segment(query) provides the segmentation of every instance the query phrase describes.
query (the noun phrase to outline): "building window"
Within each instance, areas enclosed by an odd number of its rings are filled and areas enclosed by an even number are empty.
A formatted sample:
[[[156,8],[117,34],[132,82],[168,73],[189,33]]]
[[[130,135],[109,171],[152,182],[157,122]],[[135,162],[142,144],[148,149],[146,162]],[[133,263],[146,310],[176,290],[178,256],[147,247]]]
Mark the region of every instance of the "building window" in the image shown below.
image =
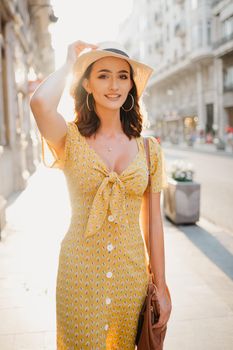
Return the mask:
[[[211,20],[208,20],[207,23],[207,45],[211,45]]]
[[[200,21],[197,25],[196,23],[192,28],[192,44],[193,48],[197,48],[202,46],[202,24]]]
[[[229,66],[229,68],[228,66],[224,73],[224,91],[233,91],[233,66]]]
[[[156,41],[154,44],[154,50],[156,53],[157,54],[162,54],[163,52],[163,43],[161,39],[160,41]]]
[[[229,37],[233,32],[233,16],[230,17],[222,23],[222,37]]]
[[[212,133],[213,131],[213,123],[214,119],[213,114],[213,104],[207,104],[206,107],[206,118],[207,116],[206,123],[206,133]]]
[[[167,41],[169,41],[169,26],[167,23],[166,29],[166,33]]]

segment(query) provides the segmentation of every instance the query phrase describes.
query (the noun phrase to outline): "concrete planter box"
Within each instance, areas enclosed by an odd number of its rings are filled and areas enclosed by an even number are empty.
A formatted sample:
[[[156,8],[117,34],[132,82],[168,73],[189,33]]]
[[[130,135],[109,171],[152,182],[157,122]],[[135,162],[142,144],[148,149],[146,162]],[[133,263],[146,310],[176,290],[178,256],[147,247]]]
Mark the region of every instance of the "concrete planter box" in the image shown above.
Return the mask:
[[[200,210],[200,184],[194,181],[189,182],[185,182],[177,181],[169,177],[168,182],[168,187],[164,189],[164,210],[165,216],[169,218],[173,223],[178,224],[194,223],[199,220]]]

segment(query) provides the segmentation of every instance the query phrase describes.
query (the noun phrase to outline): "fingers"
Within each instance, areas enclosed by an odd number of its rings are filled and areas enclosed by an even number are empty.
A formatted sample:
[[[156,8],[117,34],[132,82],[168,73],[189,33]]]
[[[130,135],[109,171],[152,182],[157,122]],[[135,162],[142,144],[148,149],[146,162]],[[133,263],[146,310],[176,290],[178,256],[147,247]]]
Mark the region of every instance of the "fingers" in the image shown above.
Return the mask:
[[[85,42],[79,40],[72,43],[68,46],[67,59],[66,61],[72,66],[74,65],[77,59],[81,52],[85,50],[86,49],[90,49],[95,50],[99,47],[97,45]]]
[[[158,293],[158,299],[160,312],[160,316],[158,322],[153,326],[156,328],[165,327],[170,317],[171,312],[172,308],[171,300],[170,298],[170,294],[162,293],[162,295],[159,295]]]
[[[170,317],[163,317],[161,315],[158,321],[154,326],[155,328],[159,328],[163,327],[163,329],[166,325],[168,321],[168,318]]]
[[[86,44],[89,46],[87,47],[94,48],[98,48],[98,45],[92,44],[88,44],[90,43]]]
[[[158,322],[153,326],[156,328],[165,327],[170,317],[171,311],[171,304],[170,307],[165,309],[165,311],[161,306],[160,309],[160,316]]]
[[[165,328],[165,327],[167,323],[167,322],[164,321],[162,322],[163,321],[159,322],[152,326],[155,328]]]
[[[73,46],[78,56],[82,51],[84,51],[85,49],[89,49],[96,50],[98,46],[97,45],[84,42],[82,42],[78,41],[73,44]]]
[[[71,44],[71,45],[80,50],[83,50],[85,48],[89,48],[96,49],[98,46],[94,44],[89,43],[78,40],[78,41],[75,42]]]

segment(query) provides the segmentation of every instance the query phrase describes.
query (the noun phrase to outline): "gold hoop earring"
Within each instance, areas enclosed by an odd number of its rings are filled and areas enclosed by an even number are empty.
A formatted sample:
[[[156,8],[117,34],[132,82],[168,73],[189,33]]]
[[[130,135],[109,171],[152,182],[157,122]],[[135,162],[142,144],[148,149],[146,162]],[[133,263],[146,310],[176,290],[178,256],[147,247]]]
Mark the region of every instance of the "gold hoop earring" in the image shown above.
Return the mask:
[[[129,94],[132,100],[132,105],[129,109],[125,109],[123,106],[122,104],[122,109],[126,112],[128,112],[133,109],[134,105],[134,98],[132,94],[130,92]]]
[[[89,95],[92,95],[89,93],[87,93],[86,98],[86,103],[87,107],[90,112],[94,110],[90,109],[89,100]]]

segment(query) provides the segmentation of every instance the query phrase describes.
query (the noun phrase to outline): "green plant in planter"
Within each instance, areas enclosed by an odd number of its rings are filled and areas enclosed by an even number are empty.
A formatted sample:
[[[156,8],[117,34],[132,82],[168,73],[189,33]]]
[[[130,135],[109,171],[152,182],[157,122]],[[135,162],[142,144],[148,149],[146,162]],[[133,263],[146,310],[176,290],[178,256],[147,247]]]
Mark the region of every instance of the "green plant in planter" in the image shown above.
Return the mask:
[[[172,162],[170,166],[170,175],[174,180],[182,182],[188,182],[193,181],[194,170],[193,169],[193,164],[191,163],[187,163],[182,160],[176,160]]]

